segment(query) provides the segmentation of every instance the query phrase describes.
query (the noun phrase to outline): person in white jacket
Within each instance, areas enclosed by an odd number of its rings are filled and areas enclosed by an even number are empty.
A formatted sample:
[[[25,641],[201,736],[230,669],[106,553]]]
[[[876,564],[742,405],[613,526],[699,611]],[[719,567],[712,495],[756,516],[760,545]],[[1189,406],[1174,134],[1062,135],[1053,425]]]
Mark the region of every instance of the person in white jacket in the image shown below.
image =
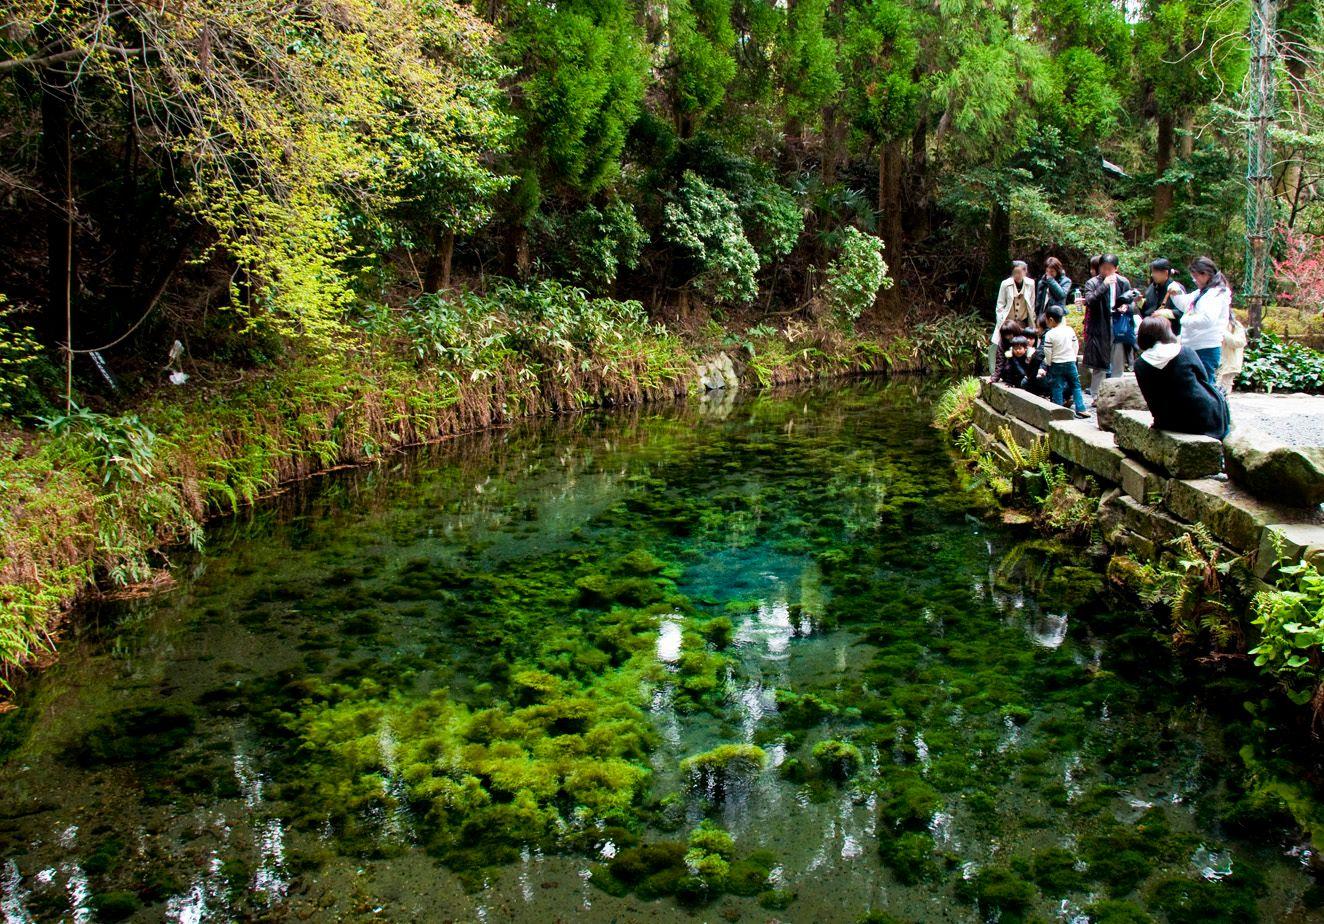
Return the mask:
[[[1229,282],[1209,257],[1203,256],[1192,261],[1189,270],[1195,283],[1195,289],[1189,293],[1181,293],[1170,286],[1170,302],[1185,313],[1181,317],[1181,344],[1193,348],[1207,371],[1210,384],[1215,383],[1220,365],[1224,335],[1230,326],[1232,293]]]
[[[1028,268],[1024,261],[1017,260],[1012,263],[1012,275],[1002,282],[999,289],[995,311],[995,322],[990,339],[989,360],[989,374],[994,375],[997,368],[997,358],[1009,345],[1000,343],[1000,334],[1003,324],[1008,321],[1016,321],[1024,327],[1034,323],[1034,307],[1036,303],[1036,286],[1033,279],[1027,278]]]

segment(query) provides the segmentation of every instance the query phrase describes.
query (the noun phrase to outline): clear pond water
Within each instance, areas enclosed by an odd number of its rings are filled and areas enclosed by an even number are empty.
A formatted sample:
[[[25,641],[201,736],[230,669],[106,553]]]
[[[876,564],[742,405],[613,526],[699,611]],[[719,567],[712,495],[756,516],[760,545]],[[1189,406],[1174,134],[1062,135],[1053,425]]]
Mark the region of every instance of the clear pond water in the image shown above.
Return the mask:
[[[748,398],[733,403],[635,409],[516,426],[323,478],[211,530],[206,555],[179,555],[170,587],[88,612],[61,657],[0,720],[0,909],[6,921],[860,921],[1188,921],[1321,920],[1306,850],[1278,814],[1247,802],[1227,704],[1198,699],[1167,654],[1161,627],[1111,599],[1095,561],[986,519],[977,494],[963,490],[927,417],[931,390],[900,381]]]

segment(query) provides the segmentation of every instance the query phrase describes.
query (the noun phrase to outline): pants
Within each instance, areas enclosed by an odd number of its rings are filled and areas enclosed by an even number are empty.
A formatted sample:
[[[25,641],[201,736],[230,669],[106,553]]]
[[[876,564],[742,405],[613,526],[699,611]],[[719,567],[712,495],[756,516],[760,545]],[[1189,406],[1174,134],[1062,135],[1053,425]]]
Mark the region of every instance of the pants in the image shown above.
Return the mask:
[[[1114,341],[1111,357],[1111,376],[1122,376],[1132,364],[1134,359],[1134,345],[1122,342]]]
[[[1073,362],[1051,363],[1047,376],[1051,392],[1051,398],[1054,404],[1061,406],[1069,390],[1069,394],[1078,413],[1085,413],[1086,409],[1081,387],[1077,365]]]
[[[990,344],[988,354],[988,361],[989,375],[992,376],[996,374],[997,358],[1001,348],[999,343],[996,341]]]
[[[1221,357],[1222,351],[1221,347],[1213,347],[1196,350],[1197,355],[1200,359],[1206,370],[1208,380],[1211,384],[1216,383],[1218,369],[1221,364]]]
[[[1092,397],[1097,397],[1102,384],[1108,376],[1109,370],[1105,369],[1091,368],[1088,369],[1090,377],[1088,391]]]

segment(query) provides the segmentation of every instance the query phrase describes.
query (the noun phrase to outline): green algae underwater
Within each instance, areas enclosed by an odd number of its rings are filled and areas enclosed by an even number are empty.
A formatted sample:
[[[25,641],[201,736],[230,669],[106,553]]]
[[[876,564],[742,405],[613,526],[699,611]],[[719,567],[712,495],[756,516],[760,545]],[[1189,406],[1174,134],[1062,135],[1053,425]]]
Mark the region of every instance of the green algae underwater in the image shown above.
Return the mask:
[[[934,387],[902,380],[592,414],[475,435],[370,468],[324,477],[211,530],[206,554],[180,557],[172,585],[151,596],[101,604],[0,725],[0,903],[5,922],[142,920],[639,921],[1324,921],[1324,895],[1309,870],[1311,851],[1277,806],[1245,788],[1239,705],[1202,701],[1168,652],[1161,625],[1119,604],[1086,554],[989,521],[985,500],[959,483],[938,435],[927,426]]]

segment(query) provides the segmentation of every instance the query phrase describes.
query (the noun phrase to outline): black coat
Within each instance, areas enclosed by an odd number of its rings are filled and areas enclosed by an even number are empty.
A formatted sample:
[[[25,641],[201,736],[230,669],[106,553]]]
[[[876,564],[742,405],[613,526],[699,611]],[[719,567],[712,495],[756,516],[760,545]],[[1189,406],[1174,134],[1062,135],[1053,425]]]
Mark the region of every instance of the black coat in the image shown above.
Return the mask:
[[[1108,305],[1108,287],[1101,276],[1095,276],[1086,283],[1083,293],[1086,310],[1086,319],[1084,357],[1086,367],[1094,369],[1106,369],[1110,366],[1113,340],[1113,314]],[[1122,294],[1132,288],[1130,280],[1117,273],[1116,304],[1125,303]]]
[[[1178,355],[1161,369],[1151,365],[1141,356],[1134,362],[1137,383],[1154,418],[1154,427],[1174,432],[1198,434],[1223,440],[1230,428],[1230,411],[1226,398],[1209,379],[1204,365],[1197,354],[1190,347],[1182,347]]]
[[[1146,289],[1140,309],[1140,317],[1145,318],[1152,316],[1164,303],[1167,289],[1167,285],[1160,287],[1151,282]],[[1171,325],[1174,334],[1180,334],[1180,321],[1184,311],[1173,304],[1169,299],[1166,307],[1174,316]]]
[[[1039,363],[1037,362],[1038,352],[1032,357],[1021,357],[1011,356],[1005,358],[999,376],[1000,381],[1014,388],[1019,388],[1034,391],[1037,377]]]
[[[1064,274],[1058,280],[1046,274],[1038,281],[1037,293],[1036,318],[1043,315],[1049,306],[1056,305],[1065,307],[1072,285],[1070,277]]]

